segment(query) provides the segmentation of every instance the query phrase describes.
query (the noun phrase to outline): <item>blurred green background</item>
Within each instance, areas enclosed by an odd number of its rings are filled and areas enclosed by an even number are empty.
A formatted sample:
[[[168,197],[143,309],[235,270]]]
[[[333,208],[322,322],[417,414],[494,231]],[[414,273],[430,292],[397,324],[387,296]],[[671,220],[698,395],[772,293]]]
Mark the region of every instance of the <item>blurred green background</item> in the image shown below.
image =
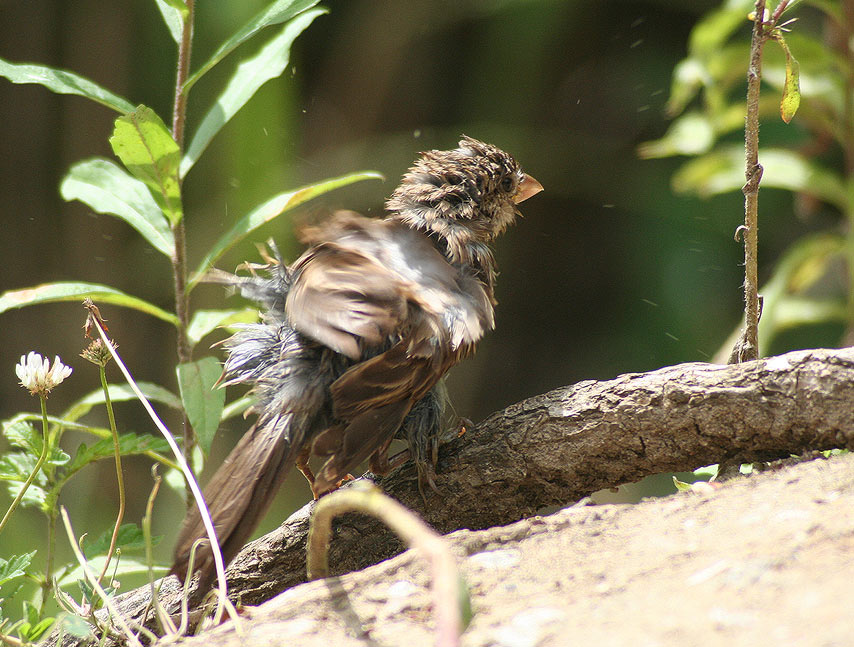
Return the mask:
[[[680,159],[641,161],[635,151],[641,142],[662,136],[668,123],[663,111],[674,64],[685,55],[689,30],[717,0],[411,0],[329,0],[330,14],[318,19],[295,43],[288,75],[268,83],[215,140],[184,185],[190,268],[197,264],[208,245],[251,208],[279,191],[352,171],[375,168],[388,178],[344,188],[306,206],[295,219],[314,219],[341,207],[379,216],[384,200],[419,150],[454,147],[461,132],[510,150],[546,191],[523,205],[524,218],[499,241],[498,327],[481,345],[476,356],[453,371],[448,382],[457,414],[476,420],[515,401],[562,385],[690,361],[707,361],[740,321],[742,248],[732,238],[743,216],[740,193],[704,200],[674,195],[669,180]],[[116,114],[81,98],[55,95],[37,86],[17,86],[0,79],[0,291],[51,281],[75,279],[109,284],[171,310],[170,268],[124,222],[59,199],[58,182],[72,162],[94,155],[113,157],[107,140]],[[15,61],[37,62],[77,71],[137,103],[147,104],[170,122],[175,48],[152,1],[35,0],[0,3],[0,57]],[[29,350],[58,355],[76,370],[47,403],[54,413],[97,386],[97,369],[81,359],[83,311],[76,303],[14,310],[0,317],[0,418],[39,407],[15,382],[14,363]],[[166,324],[133,311],[101,307],[134,377],[176,388],[174,331]],[[112,461],[104,461],[74,479],[64,495],[77,531],[98,534],[111,527],[117,505]],[[782,249],[798,237],[827,223],[799,221],[785,192],[763,189],[761,196],[760,279],[765,281]],[[260,8],[262,2],[210,0],[198,2],[193,61],[199,63]],[[16,532],[0,537],[0,555],[38,546],[44,535],[44,519],[32,510],[22,510]],[[165,535],[158,554],[167,561],[184,505],[177,494],[164,490],[158,500],[154,532]],[[125,459],[131,499],[125,520],[139,522],[151,483],[147,459]],[[189,131],[233,70],[237,57],[220,65],[196,87],[190,103]],[[295,472],[261,531],[269,529],[310,496],[301,476]],[[137,404],[118,406],[120,430],[155,432]],[[250,422],[234,418],[221,430],[211,463],[216,465]],[[257,232],[254,241],[275,236],[289,259],[299,252],[284,220]],[[222,307],[227,297],[219,286],[203,286],[193,294],[193,307]],[[258,257],[252,242],[245,242],[218,264],[224,270]],[[195,351],[198,357],[220,336],[212,335]],[[798,137],[797,119],[782,136]],[[243,46],[256,50],[264,39]]]

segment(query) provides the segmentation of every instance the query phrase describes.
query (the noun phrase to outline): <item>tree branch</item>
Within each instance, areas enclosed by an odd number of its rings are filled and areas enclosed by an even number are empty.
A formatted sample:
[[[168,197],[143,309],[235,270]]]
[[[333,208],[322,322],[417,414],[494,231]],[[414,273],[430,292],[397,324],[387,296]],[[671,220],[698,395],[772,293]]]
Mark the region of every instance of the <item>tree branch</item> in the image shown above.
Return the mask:
[[[597,490],[662,472],[691,470],[699,466],[735,459],[747,462],[836,447],[854,448],[854,416],[850,415],[854,394],[854,348],[835,350],[810,350],[734,365],[682,364],[647,373],[627,374],[608,381],[586,381],[533,397],[496,413],[442,448],[436,481],[443,498],[432,495],[425,506],[418,492],[415,470],[410,463],[380,482],[381,488],[418,513],[442,534],[460,528],[479,529],[505,524],[537,513],[544,506],[566,505]],[[258,604],[305,580],[305,542],[311,503],[294,514],[277,529],[247,546],[228,568],[229,594],[247,604]],[[402,548],[394,535],[372,520],[349,514],[337,522],[329,561],[334,574],[360,569],[399,552]],[[120,597],[121,609],[136,619],[147,601],[148,586]],[[168,577],[162,592],[166,609],[177,608],[177,580]]]

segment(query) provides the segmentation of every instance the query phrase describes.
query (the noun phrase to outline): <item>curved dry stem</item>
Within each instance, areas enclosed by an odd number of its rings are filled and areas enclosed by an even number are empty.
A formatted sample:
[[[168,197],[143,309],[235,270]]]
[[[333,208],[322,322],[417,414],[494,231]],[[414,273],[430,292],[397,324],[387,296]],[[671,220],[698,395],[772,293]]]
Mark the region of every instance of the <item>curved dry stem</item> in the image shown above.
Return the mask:
[[[309,580],[325,577],[329,574],[328,553],[332,531],[332,521],[334,517],[349,512],[360,512],[369,514],[379,519],[395,532],[410,548],[414,548],[429,560],[433,574],[432,587],[437,626],[437,645],[447,647],[457,646],[463,629],[463,621],[459,597],[461,577],[452,554],[442,537],[422,521],[416,514],[382,492],[379,488],[367,483],[361,486],[336,491],[324,497],[317,503],[312,517],[307,539],[307,571]]]

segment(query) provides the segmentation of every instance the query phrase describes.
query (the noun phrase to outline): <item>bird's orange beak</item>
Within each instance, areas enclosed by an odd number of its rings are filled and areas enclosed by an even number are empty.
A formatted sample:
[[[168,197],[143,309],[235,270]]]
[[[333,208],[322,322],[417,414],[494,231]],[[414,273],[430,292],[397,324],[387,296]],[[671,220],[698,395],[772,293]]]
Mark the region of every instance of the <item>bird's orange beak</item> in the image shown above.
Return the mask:
[[[534,178],[528,174],[524,174],[523,178],[518,187],[514,200],[516,204],[520,203],[543,190],[543,186]]]

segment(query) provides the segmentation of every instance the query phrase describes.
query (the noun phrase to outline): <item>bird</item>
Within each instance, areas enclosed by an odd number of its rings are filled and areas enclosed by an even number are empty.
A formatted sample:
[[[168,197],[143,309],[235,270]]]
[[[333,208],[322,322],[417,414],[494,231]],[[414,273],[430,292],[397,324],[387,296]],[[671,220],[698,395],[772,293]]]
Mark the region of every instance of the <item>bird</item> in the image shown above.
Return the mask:
[[[512,156],[492,145],[464,135],[455,149],[422,152],[386,202],[384,218],[367,218],[351,212],[337,212],[328,221],[300,232],[307,251],[287,266],[273,244],[264,265],[249,265],[249,273],[238,276],[215,270],[207,280],[229,284],[265,309],[258,323],[245,324],[222,343],[227,352],[221,385],[250,384],[256,419],[208,483],[204,493],[225,563],[230,563],[254,531],[293,464],[307,477],[315,499],[333,490],[367,459],[371,471],[382,476],[395,466],[388,459],[388,447],[395,438],[406,440],[420,480],[435,490],[434,469],[444,402],[442,378],[452,366],[471,354],[484,334],[493,329],[497,268],[490,243],[519,216],[518,204],[544,189]],[[190,507],[177,538],[171,572],[184,579],[194,542],[207,536],[197,507]],[[194,560],[201,586],[213,581],[214,564],[210,547],[201,543]],[[324,461],[315,475],[307,462],[313,455]]]

